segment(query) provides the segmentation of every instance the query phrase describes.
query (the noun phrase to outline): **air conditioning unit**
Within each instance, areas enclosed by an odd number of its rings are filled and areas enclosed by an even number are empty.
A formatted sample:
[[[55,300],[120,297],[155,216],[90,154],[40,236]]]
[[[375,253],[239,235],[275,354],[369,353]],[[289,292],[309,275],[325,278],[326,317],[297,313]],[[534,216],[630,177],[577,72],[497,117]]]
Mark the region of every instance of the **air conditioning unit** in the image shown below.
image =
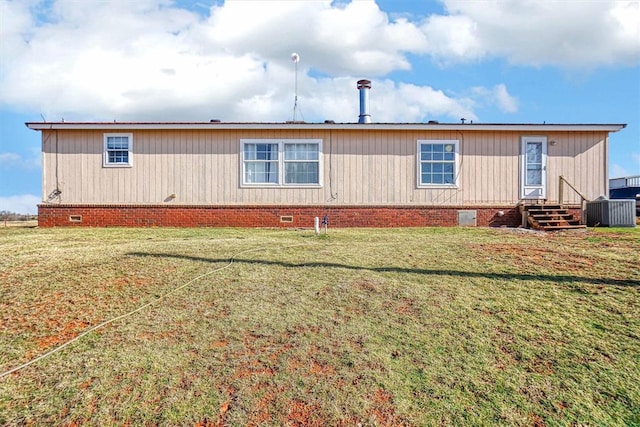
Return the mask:
[[[587,225],[592,227],[595,226],[620,227],[635,227],[635,201],[627,199],[616,199],[610,200],[604,199],[600,200],[590,201],[586,203],[586,207]]]

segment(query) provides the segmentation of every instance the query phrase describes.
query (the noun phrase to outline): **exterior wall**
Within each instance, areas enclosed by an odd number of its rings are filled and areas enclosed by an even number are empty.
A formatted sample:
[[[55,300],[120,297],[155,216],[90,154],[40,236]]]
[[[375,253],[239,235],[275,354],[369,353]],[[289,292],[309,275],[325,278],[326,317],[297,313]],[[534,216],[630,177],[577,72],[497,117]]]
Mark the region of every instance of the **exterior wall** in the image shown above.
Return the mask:
[[[521,137],[528,133],[499,131],[321,130],[210,130],[133,130],[133,168],[102,168],[103,132],[90,130],[43,130],[43,201],[55,203],[91,205],[113,204],[227,206],[251,205],[260,206],[383,206],[406,207],[446,206],[454,207],[481,206],[514,206],[520,198],[520,157]],[[319,188],[241,188],[240,143],[241,138],[321,138],[323,142],[323,186]],[[563,175],[591,200],[606,193],[606,132],[547,132],[545,136],[557,144],[548,146],[548,200],[558,200],[558,175]],[[416,184],[417,154],[417,139],[455,139],[460,141],[459,188],[418,188]],[[565,202],[578,203],[579,199],[571,190],[565,189]],[[57,187],[62,191],[58,197],[51,194]]]
[[[587,199],[594,200],[600,196],[608,194],[608,177],[607,164],[608,160],[607,149],[607,133],[587,132],[559,132],[549,134],[548,141],[556,141],[555,145],[548,144],[548,200],[558,201],[558,178],[561,174],[575,187],[584,194]],[[579,204],[581,198],[565,185],[564,192],[564,203]]]
[[[137,227],[146,226],[203,227],[268,227],[291,228],[313,228],[315,217],[323,218],[327,214],[330,227],[412,227],[435,226],[458,226],[458,210],[476,210],[477,226],[519,226],[522,220],[518,208],[511,206],[444,207],[438,206],[413,207],[363,206],[332,207],[322,206],[192,206],[106,205],[40,205],[38,218],[40,227],[77,226],[90,227],[125,226]]]

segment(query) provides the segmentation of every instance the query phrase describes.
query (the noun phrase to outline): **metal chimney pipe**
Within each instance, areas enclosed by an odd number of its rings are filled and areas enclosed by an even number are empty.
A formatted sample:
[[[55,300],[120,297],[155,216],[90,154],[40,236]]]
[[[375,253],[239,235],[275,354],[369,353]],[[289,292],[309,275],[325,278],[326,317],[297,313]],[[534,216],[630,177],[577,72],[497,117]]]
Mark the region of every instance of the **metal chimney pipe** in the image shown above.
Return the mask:
[[[360,102],[360,112],[359,116],[358,123],[364,124],[371,123],[371,117],[369,111],[369,90],[371,87],[371,81],[365,79],[357,81],[357,89],[359,90]]]

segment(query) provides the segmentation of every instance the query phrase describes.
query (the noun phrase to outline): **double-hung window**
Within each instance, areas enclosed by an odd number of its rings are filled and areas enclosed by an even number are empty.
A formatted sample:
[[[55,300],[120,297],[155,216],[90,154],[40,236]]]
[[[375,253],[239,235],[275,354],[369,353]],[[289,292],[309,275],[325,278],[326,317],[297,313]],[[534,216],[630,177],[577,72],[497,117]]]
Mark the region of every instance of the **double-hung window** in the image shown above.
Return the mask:
[[[437,186],[457,186],[458,164],[458,140],[418,140],[418,186],[422,187]]]
[[[104,142],[103,165],[105,167],[128,167],[132,166],[133,137],[131,133],[119,133],[117,134],[104,134]]]
[[[319,148],[319,142],[311,143],[292,143],[284,142],[284,180],[285,184],[319,184],[319,159],[320,155]]]
[[[242,157],[242,184],[248,186],[321,186],[321,161],[322,141],[318,139],[257,140],[243,139],[241,143]]]
[[[248,184],[277,184],[279,173],[279,152],[278,143],[272,143],[268,142],[260,143],[245,143],[243,147],[244,169],[244,182]]]

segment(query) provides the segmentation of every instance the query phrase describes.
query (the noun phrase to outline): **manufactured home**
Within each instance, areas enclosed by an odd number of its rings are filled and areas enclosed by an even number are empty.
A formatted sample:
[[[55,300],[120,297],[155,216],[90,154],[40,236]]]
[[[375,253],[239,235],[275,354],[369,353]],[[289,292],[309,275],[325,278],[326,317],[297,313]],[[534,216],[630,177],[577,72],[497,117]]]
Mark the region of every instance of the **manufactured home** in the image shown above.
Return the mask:
[[[561,203],[579,219],[582,201],[608,194],[608,156],[609,134],[626,127],[622,124],[497,124],[475,123],[369,123],[366,110],[358,123],[312,123],[296,122],[274,123],[188,122],[33,122],[25,125],[42,133],[43,169],[43,202],[38,206],[39,226],[180,226],[313,227],[315,217],[327,218],[331,227],[381,227],[473,225],[484,226],[521,226],[523,204]]]

